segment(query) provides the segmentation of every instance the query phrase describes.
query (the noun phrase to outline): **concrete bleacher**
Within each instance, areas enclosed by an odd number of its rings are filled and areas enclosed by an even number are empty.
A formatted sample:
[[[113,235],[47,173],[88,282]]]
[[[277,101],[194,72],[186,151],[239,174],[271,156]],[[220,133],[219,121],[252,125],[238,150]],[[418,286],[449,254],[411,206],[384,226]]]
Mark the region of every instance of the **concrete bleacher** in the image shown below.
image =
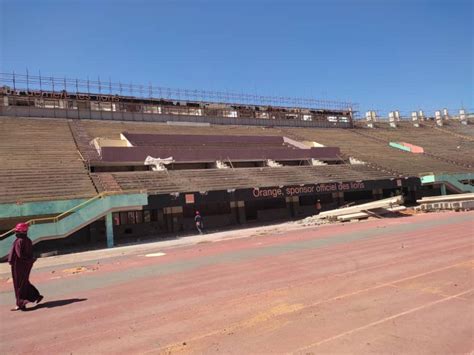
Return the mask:
[[[145,189],[152,193],[166,193],[200,191],[206,191],[273,186],[279,186],[346,181],[369,180],[395,178],[392,174],[375,170],[363,165],[326,165],[324,166],[307,166],[295,167],[261,168],[217,169],[146,172],[130,172],[100,173],[92,174],[94,178],[103,182],[103,189],[123,191],[137,189]]]
[[[349,129],[280,128],[272,127],[228,126],[176,126],[159,123],[127,122],[110,122],[87,120],[43,119],[0,117],[0,203],[82,198],[94,196],[98,190],[139,189],[148,181],[151,189],[175,192],[172,187],[177,185],[187,189],[217,187],[227,188],[309,183],[331,181],[343,181],[400,176],[414,176],[431,173],[457,173],[472,172],[474,141],[469,139],[469,130],[457,123],[450,123],[440,129],[428,126],[418,129],[411,127],[407,121],[399,129],[377,128],[372,130],[359,128]],[[281,137],[287,137],[300,141],[312,141],[328,146],[339,146],[342,158],[352,157],[367,162],[369,166],[358,165],[302,166],[296,167],[182,170],[174,172],[116,172],[90,175],[84,164],[84,159],[98,159],[90,142],[95,137],[118,139],[122,132],[168,135],[186,134],[190,135],[235,136],[271,136],[266,145],[280,147]],[[388,147],[388,141],[403,141],[422,146],[430,154],[413,154]],[[259,149],[260,143],[247,145],[247,149]],[[211,149],[219,148],[221,143],[215,142],[210,145]],[[102,182],[97,188],[92,181]],[[284,144],[283,148],[291,148]]]
[[[381,138],[377,136],[379,131],[383,133],[383,130],[375,129],[372,130],[359,128],[351,129],[306,129],[286,128],[282,130],[286,135],[296,139],[312,141],[325,145],[336,145],[340,148],[343,155],[347,157],[352,157],[390,170],[405,175],[411,175],[416,176],[420,174],[433,173],[454,173],[471,172],[472,168],[453,163],[423,154],[414,154],[397,150],[392,148],[388,144],[388,140],[397,140],[395,136],[390,136],[391,132],[387,132],[387,138]],[[404,129],[399,136],[405,141],[407,141],[403,135]],[[450,147],[454,146],[456,142],[450,141]]]
[[[162,134],[178,134],[201,135],[234,135],[273,136],[281,136],[281,132],[277,129],[273,128],[245,126],[221,126],[217,125],[209,126],[183,126],[168,125],[164,123],[134,122],[95,121],[91,120],[81,120],[81,124],[92,138],[98,137],[114,139],[118,138],[122,132],[137,133]]]
[[[390,128],[386,125],[380,125],[375,129],[363,128],[357,131],[374,138],[387,143],[391,141],[400,142],[405,142],[420,146],[424,149],[425,153],[451,162],[458,165],[465,166],[474,166],[474,139],[467,136],[456,134],[445,128],[423,125],[417,128],[407,122],[402,122],[397,129]],[[452,123],[450,127],[456,127]]]
[[[204,208],[208,225],[217,227],[278,218],[296,218],[316,213],[316,200],[320,198],[325,209],[401,193],[413,201],[418,195],[443,193],[441,187],[455,192],[472,179],[469,174],[449,175],[453,173],[471,172],[473,144],[466,136],[444,127],[447,133],[431,126],[416,132],[407,127],[394,131],[386,129],[332,129],[177,124],[46,118],[0,117],[0,200],[1,208],[0,229],[7,231],[19,221],[27,218],[53,216],[68,211],[60,222],[39,224],[30,230],[39,241],[45,236],[52,239],[74,236],[79,249],[88,243],[113,246],[115,237],[119,240],[174,234],[194,227],[193,208]],[[434,155],[404,152],[390,147],[387,141],[402,141],[423,146]],[[173,157],[173,164],[145,164],[146,155],[126,157],[125,151],[140,153],[143,147],[155,158]],[[3,241],[3,250],[9,251],[12,234]],[[108,148],[116,154],[117,159],[105,159]],[[445,148],[440,152],[430,140],[438,140]],[[326,150],[328,155],[311,155]],[[67,219],[78,223],[66,225]],[[414,178],[420,174],[425,180]],[[427,138],[418,132],[427,132]],[[467,153],[461,157],[459,151]]]
[[[467,125],[463,125],[459,123],[455,124],[450,123],[439,129],[444,130],[450,131],[463,137],[474,139],[474,124]]]
[[[273,148],[260,147],[258,148],[248,148],[228,146],[220,148],[207,148],[203,149],[200,147],[191,148],[186,146],[176,146],[172,147],[102,147],[101,154],[102,163],[119,164],[142,164],[148,156],[164,158],[171,157],[175,163],[214,162],[217,160],[235,162],[264,161],[268,159],[283,161],[305,161],[312,159],[330,160],[335,161],[339,160],[340,150],[336,147],[329,147],[305,149]]]
[[[231,147],[235,149],[276,148],[281,148],[288,147],[285,143],[284,138],[280,136],[271,136],[233,135],[220,135],[176,134],[141,134],[125,132],[121,134],[132,146],[159,147],[172,147],[176,146],[186,148],[208,148],[212,149],[217,148],[226,148]]]
[[[137,133],[182,134],[217,135],[229,135],[284,136],[301,141],[313,141],[328,146],[339,146],[344,158],[352,157],[370,163],[372,167],[394,172],[403,175],[411,175],[415,176],[432,173],[456,173],[471,172],[472,153],[473,149],[471,141],[462,140],[461,148],[457,148],[461,138],[455,135],[439,131],[433,128],[425,127],[415,132],[410,122],[401,122],[400,128],[396,130],[385,128],[371,130],[362,128],[346,129],[285,128],[277,127],[218,126],[202,127],[185,126],[179,127],[153,123],[81,121],[84,127],[91,137],[98,137],[117,138],[123,132]],[[431,134],[435,137],[440,137],[441,147],[432,141],[427,143],[427,154],[413,154],[396,150],[388,146],[388,141],[402,140],[414,144],[418,143],[411,141],[418,137],[424,142],[430,141]],[[428,136],[423,138],[423,134],[417,132],[424,132]],[[382,137],[376,135],[381,131]],[[365,123],[361,122],[357,126],[361,126]],[[454,121],[451,126],[455,127]]]
[[[468,124],[463,124],[458,120],[451,119],[443,121],[443,127],[438,127],[435,121],[431,120],[423,121],[420,126],[430,127],[434,128],[440,131],[451,132],[460,136],[466,139],[474,139],[474,119],[467,120]]]
[[[270,128],[264,130],[258,129],[252,135],[234,134],[243,132],[248,133],[245,127],[238,127],[222,130],[222,126],[202,127],[191,127],[183,132],[182,127],[170,126],[161,124],[145,125],[134,123],[128,123],[124,125],[113,125],[112,130],[104,132],[101,127],[89,127],[90,132],[88,136],[90,140],[100,134],[104,135],[106,139],[116,140],[120,138],[128,143],[120,147],[116,145],[110,146],[105,145],[100,147],[100,156],[97,160],[101,165],[122,163],[137,164],[143,163],[147,156],[158,157],[173,157],[173,161],[177,163],[196,163],[222,161],[243,162],[272,160],[287,161],[308,160],[315,159],[335,161],[339,160],[340,150],[336,147],[311,148],[280,135],[278,130]],[[116,128],[124,128],[128,131],[117,131]],[[273,134],[258,135],[254,134],[261,132]],[[85,123],[83,127],[90,126],[90,123]],[[132,133],[128,130],[138,130]],[[155,129],[158,133],[152,133]]]
[[[49,200],[84,198],[94,196],[97,192],[90,178],[75,144],[66,120],[49,120],[0,117],[0,203],[6,203]]]

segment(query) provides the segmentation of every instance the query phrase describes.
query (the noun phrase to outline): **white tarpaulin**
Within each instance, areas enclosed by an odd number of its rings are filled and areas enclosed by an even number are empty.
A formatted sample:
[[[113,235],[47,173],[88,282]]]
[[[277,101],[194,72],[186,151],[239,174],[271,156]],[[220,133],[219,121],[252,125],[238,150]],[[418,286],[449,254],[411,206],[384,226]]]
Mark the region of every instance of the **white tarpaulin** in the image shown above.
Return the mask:
[[[165,166],[174,162],[174,160],[172,157],[164,158],[165,159],[158,158],[154,158],[148,155],[144,162],[144,165],[152,165],[153,167],[152,169],[155,171],[167,170]]]

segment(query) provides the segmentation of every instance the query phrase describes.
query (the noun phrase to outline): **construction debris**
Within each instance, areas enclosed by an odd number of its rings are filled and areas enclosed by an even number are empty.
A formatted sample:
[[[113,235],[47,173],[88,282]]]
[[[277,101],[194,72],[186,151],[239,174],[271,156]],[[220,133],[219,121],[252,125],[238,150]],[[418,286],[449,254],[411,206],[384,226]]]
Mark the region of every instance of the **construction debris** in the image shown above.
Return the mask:
[[[362,219],[370,217],[373,217],[380,218],[384,215],[389,213],[400,212],[406,210],[406,206],[396,206],[398,207],[386,208],[379,208],[351,214],[339,216],[338,215],[337,220],[342,221],[346,221],[354,219]]]
[[[280,167],[283,165],[279,163],[274,160],[271,159],[267,159],[265,163],[266,166],[271,167]]]
[[[166,171],[167,169],[165,165],[168,165],[173,163],[174,162],[173,157],[169,157],[164,159],[158,158],[154,158],[150,156],[146,156],[148,157],[145,160],[144,165],[151,165],[153,171]]]
[[[322,212],[318,215],[320,219],[321,218],[336,219],[340,216],[350,215],[357,213],[364,213],[368,215],[364,218],[370,217],[367,211],[378,209],[387,209],[399,206],[403,204],[403,196],[398,196],[389,198],[375,201],[359,205]]]
[[[227,169],[230,167],[226,164],[227,163],[221,160],[217,160],[215,163],[215,167],[218,169]]]
[[[313,215],[315,216],[311,216],[298,221],[295,223],[302,224],[303,226],[307,226],[320,225],[327,224],[331,223],[331,221],[326,219],[322,219],[317,216],[319,215]]]
[[[308,217],[298,222],[306,226],[326,224],[333,221],[342,222],[363,219],[371,217],[380,218],[387,214],[406,210],[406,207],[402,205],[403,201],[402,195],[363,204],[326,211],[314,216]]]

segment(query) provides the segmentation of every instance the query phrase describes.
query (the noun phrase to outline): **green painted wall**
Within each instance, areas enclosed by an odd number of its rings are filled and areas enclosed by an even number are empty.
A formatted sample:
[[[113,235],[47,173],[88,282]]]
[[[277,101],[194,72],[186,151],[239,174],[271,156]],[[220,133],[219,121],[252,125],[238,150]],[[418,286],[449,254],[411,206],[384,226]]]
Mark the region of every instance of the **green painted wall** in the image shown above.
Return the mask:
[[[8,218],[28,216],[35,216],[56,214],[60,214],[80,204],[87,199],[73,199],[71,200],[43,201],[39,202],[33,202],[18,204],[0,204],[0,218]]]
[[[474,180],[474,173],[465,173],[461,174],[447,174],[431,175],[423,176],[421,179],[422,184],[435,184],[433,183],[446,184],[451,185],[458,190],[464,192],[474,192],[474,187],[472,186],[461,183],[460,181],[465,180]]]
[[[86,204],[76,211],[56,223],[35,224],[30,226],[28,234],[29,238],[35,243],[44,240],[54,239],[66,237],[78,229],[96,220],[107,213],[114,211],[114,209],[125,209],[129,207],[148,205],[148,194],[124,194],[122,195],[114,195],[108,196],[98,199]],[[0,241],[0,259],[7,255],[15,237],[14,234]]]

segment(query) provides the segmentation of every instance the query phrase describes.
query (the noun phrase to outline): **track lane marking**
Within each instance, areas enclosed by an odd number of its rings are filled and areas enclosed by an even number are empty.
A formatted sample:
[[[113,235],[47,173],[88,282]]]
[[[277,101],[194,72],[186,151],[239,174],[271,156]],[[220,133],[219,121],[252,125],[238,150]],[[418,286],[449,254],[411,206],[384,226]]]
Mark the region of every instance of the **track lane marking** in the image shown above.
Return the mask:
[[[429,294],[436,295],[444,297],[450,297],[453,295],[448,295],[440,292],[430,291],[424,288],[425,289],[411,289],[415,291],[420,291],[420,292]],[[407,290],[410,288],[406,288],[393,284],[389,284],[391,285],[386,285],[400,290]],[[458,299],[466,301],[470,301],[466,298],[460,297],[457,297]]]
[[[458,298],[473,291],[474,291],[474,288],[451,296],[445,297],[441,299],[435,301],[429,302],[421,306],[413,308],[408,310],[379,320],[374,322],[369,323],[363,326],[359,327],[353,329],[336,335],[325,339],[297,349],[293,352],[296,353],[301,352],[328,342],[357,332],[388,321],[401,317],[405,315],[410,314],[429,307]]]
[[[296,312],[322,304],[353,296],[359,294],[381,288],[393,286],[392,284],[421,277],[441,271],[442,271],[462,265],[472,263],[474,259],[465,261],[448,266],[421,273],[400,279],[380,284],[367,288],[361,289],[345,294],[337,296],[310,304],[304,306],[304,307],[295,309],[293,312],[288,312],[287,314]],[[158,351],[160,353],[174,351],[181,349],[183,347],[182,343],[176,343],[156,349],[152,349],[148,351],[143,352],[144,354]],[[195,337],[187,341],[188,344],[194,341],[202,339],[222,333],[222,330],[217,330]],[[449,299],[458,297],[474,290],[473,288],[469,290],[453,296],[449,296]],[[278,318],[278,315],[274,316]],[[271,321],[271,318],[267,319]]]
[[[307,308],[339,299],[349,297],[357,294],[387,286],[392,283],[398,282],[423,276],[429,274],[466,264],[473,264],[474,259],[460,262],[447,266],[439,268],[426,272],[414,275],[408,277],[367,288],[355,291],[350,293],[337,296],[308,305],[303,308]],[[346,271],[338,274],[331,275],[328,277],[339,277],[345,274],[347,275],[365,271],[369,269],[384,267],[385,266],[395,264],[395,262],[385,264],[372,266],[357,270]],[[143,353],[161,352],[173,346],[182,345],[181,343],[175,343],[170,345],[145,351]],[[189,340],[188,343],[197,340],[208,337],[208,336],[217,335],[222,331],[217,330],[196,337]],[[57,342],[53,345],[47,346],[41,349],[41,351],[45,350],[60,343],[66,343],[64,342]],[[448,248],[447,250],[465,248],[465,246],[457,246],[459,247]],[[90,335],[86,335],[78,337],[85,340]],[[113,330],[103,330],[104,335]],[[276,290],[283,290],[289,287],[281,287]],[[327,278],[327,277],[322,277],[322,279]]]

